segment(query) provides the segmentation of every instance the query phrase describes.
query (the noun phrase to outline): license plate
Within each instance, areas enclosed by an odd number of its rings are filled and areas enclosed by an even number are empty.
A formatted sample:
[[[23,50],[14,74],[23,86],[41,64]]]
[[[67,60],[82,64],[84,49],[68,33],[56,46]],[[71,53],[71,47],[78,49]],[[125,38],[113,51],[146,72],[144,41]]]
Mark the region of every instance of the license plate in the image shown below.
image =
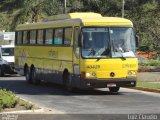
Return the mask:
[[[109,83],[111,84],[107,84],[107,87],[116,87],[116,84],[114,83]]]

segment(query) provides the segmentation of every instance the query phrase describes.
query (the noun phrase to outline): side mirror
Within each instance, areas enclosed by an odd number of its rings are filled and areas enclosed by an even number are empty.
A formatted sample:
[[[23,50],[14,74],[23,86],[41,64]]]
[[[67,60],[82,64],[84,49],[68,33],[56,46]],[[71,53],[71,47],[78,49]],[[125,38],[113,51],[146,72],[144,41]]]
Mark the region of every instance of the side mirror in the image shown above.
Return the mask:
[[[139,37],[140,36],[136,35],[136,42],[135,40],[136,44],[137,49],[139,45]]]

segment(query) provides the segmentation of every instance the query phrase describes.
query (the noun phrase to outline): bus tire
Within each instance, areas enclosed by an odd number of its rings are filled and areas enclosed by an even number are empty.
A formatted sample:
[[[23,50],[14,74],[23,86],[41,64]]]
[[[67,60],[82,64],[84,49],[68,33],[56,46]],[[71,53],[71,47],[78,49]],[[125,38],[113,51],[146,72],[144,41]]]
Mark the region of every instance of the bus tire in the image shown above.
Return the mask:
[[[0,77],[3,77],[4,76],[4,72],[1,66],[0,67]]]
[[[31,70],[31,79],[33,84],[38,85],[40,84],[40,81],[37,76],[36,69],[34,66]]]
[[[109,90],[111,93],[117,93],[119,91],[120,87],[110,87]]]
[[[63,75],[63,79],[65,87],[67,91],[72,92],[73,91],[72,82],[72,77],[68,72],[67,70],[67,72],[65,71]]]
[[[26,67],[25,70],[24,74],[25,73],[26,82],[30,84],[31,83],[32,83],[31,77],[30,74],[28,67]]]
[[[67,79],[66,84],[67,91],[72,92],[73,91],[72,82],[72,77],[69,73],[68,75]]]

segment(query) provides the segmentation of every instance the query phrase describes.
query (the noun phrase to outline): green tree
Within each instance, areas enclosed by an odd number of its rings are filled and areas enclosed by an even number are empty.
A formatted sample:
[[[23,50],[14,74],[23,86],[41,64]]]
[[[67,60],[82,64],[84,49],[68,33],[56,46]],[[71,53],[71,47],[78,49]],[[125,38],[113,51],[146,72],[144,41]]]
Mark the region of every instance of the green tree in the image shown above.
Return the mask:
[[[0,14],[0,31],[5,30],[7,30],[9,21],[7,19],[5,15],[4,14]]]

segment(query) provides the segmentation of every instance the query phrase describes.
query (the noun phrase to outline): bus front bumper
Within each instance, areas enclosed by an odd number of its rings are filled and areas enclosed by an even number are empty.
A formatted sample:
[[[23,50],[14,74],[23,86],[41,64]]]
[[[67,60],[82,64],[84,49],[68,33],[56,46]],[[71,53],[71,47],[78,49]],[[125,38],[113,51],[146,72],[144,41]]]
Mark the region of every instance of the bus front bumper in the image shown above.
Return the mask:
[[[110,79],[81,79],[80,86],[82,88],[100,88],[115,87],[135,87],[136,85],[137,78],[135,77],[133,78],[116,78],[112,79],[114,78]]]

